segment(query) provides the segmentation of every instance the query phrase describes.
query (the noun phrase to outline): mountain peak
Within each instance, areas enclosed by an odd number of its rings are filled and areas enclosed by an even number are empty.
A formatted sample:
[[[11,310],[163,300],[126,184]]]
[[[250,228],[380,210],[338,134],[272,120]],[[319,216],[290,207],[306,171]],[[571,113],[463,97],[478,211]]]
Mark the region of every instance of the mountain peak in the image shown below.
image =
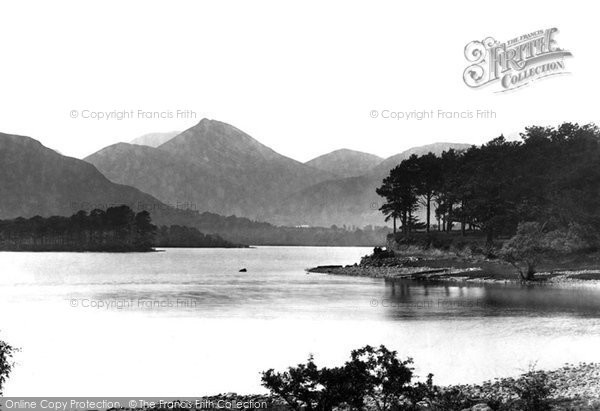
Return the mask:
[[[229,124],[219,121],[205,118],[157,148],[162,151],[167,152],[173,156],[208,171],[212,174],[234,181],[254,192],[261,211],[265,202],[271,204],[275,199],[329,178],[333,176],[280,154],[261,143],[243,131]]]
[[[208,128],[214,123],[219,123],[218,121],[211,119],[206,118],[202,118],[196,125],[191,128]]]
[[[222,161],[231,163],[240,162],[252,162],[266,160],[271,160],[281,156],[241,130],[229,124],[220,121],[204,118],[199,123],[176,136],[158,147],[174,154],[180,155],[199,162],[212,162],[217,163]]]
[[[222,137],[233,138],[243,138],[257,143],[258,144],[263,145],[241,130],[230,124],[213,119],[203,118],[198,124],[180,134],[183,134],[192,131],[198,135],[205,136],[203,135],[212,134],[214,136],[218,135]]]

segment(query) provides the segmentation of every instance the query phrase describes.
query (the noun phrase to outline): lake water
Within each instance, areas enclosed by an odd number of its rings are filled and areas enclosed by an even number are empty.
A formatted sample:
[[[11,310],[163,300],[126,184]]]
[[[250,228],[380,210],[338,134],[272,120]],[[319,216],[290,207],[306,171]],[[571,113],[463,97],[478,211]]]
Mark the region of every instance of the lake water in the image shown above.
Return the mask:
[[[259,372],[271,368],[281,369],[306,360],[311,352],[319,365],[343,364],[351,349],[367,344],[383,344],[398,351],[401,357],[414,357],[417,374],[422,377],[432,371],[436,383],[480,382],[485,379],[519,374],[535,363],[538,368],[555,368],[566,362],[600,361],[600,288],[502,285],[426,284],[305,273],[304,268],[318,265],[354,263],[371,250],[366,248],[262,247],[247,249],[169,249],[161,253],[128,254],[78,253],[0,253],[0,338],[21,348],[13,374],[6,385],[5,395],[126,396],[141,395],[192,396],[234,391],[240,393],[262,392]]]

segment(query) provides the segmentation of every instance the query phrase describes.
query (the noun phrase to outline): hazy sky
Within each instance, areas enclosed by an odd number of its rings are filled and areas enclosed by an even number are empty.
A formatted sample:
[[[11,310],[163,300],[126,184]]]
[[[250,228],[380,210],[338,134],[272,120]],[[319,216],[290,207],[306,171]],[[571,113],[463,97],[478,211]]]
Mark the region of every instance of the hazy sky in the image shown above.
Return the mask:
[[[597,98],[600,94],[598,37],[595,31],[597,16],[595,2],[535,1],[468,2],[332,1],[84,1],[26,1],[0,2],[0,131],[31,136],[67,155],[82,157],[117,141],[128,141],[144,133],[187,129],[205,116],[233,124],[282,154],[303,161],[332,150],[344,147],[389,156],[412,146],[441,141],[480,143],[499,134],[518,131],[528,124],[555,125],[563,121],[598,122]],[[556,76],[511,93],[494,93],[489,89],[470,90],[461,79],[467,63],[462,52],[469,41],[491,36],[501,41],[548,27],[558,27],[557,44],[575,55],[565,62],[570,75]],[[440,110],[450,111],[495,110],[497,119],[465,120],[455,119],[395,120],[370,117],[370,111]],[[137,117],[138,112],[193,110],[197,118],[145,119]],[[134,110],[135,118],[102,120],[80,118],[85,110],[100,112]],[[73,109],[79,118],[71,118]]]

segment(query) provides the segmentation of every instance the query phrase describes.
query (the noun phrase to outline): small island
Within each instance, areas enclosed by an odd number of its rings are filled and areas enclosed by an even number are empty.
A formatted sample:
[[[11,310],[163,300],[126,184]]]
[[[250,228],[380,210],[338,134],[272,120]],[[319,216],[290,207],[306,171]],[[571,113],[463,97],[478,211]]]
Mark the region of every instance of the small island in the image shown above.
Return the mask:
[[[122,205],[104,210],[96,209],[89,212],[81,210],[69,217],[55,216],[46,218],[39,216],[28,218],[21,217],[10,220],[0,220],[0,251],[85,251],[108,252],[143,252],[154,251],[155,247],[224,248],[235,248],[243,246],[234,244],[216,235],[202,233],[195,228],[176,225],[158,227],[153,224],[149,212],[143,211],[136,213],[128,206]]]

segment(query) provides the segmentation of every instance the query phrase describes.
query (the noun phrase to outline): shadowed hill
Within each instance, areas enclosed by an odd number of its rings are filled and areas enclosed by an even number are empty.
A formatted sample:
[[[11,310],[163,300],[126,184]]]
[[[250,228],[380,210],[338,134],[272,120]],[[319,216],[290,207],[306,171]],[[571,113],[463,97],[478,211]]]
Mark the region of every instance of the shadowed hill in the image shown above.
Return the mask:
[[[92,165],[81,160],[64,156],[44,146],[38,141],[28,137],[0,133],[0,214],[0,218],[31,217],[37,215],[47,216],[56,215],[70,215],[80,209],[102,208],[117,204],[146,204],[160,207],[161,203],[155,198],[135,188],[113,183],[104,176]]]
[[[309,186],[334,177],[328,173],[321,171],[279,154],[242,131],[228,124],[213,120],[203,119],[199,124],[187,130],[158,148],[190,162],[210,169],[217,175],[233,179],[253,193],[260,197],[267,196],[270,202],[279,196],[293,193]]]
[[[372,154],[346,149],[341,149],[320,156],[305,163],[305,164],[320,170],[325,171],[343,178],[360,176],[366,174],[373,168],[382,162],[382,158]]]
[[[215,174],[211,168],[187,160],[163,150],[150,147],[123,143],[117,143],[101,150],[84,159],[97,166],[110,180],[118,183],[132,185],[144,191],[155,195],[162,201],[177,208],[187,208],[198,211],[207,211],[228,214],[245,215],[250,194],[246,188],[231,180]]]
[[[239,215],[259,220],[269,220],[271,210],[281,197],[334,177],[329,173],[321,171],[281,155],[260,143],[235,127],[217,121],[204,119],[197,125],[185,131],[157,148],[145,147],[123,143],[110,146],[84,159],[93,164],[112,181],[133,186],[151,194],[164,202],[171,204],[190,204],[193,210]]]

